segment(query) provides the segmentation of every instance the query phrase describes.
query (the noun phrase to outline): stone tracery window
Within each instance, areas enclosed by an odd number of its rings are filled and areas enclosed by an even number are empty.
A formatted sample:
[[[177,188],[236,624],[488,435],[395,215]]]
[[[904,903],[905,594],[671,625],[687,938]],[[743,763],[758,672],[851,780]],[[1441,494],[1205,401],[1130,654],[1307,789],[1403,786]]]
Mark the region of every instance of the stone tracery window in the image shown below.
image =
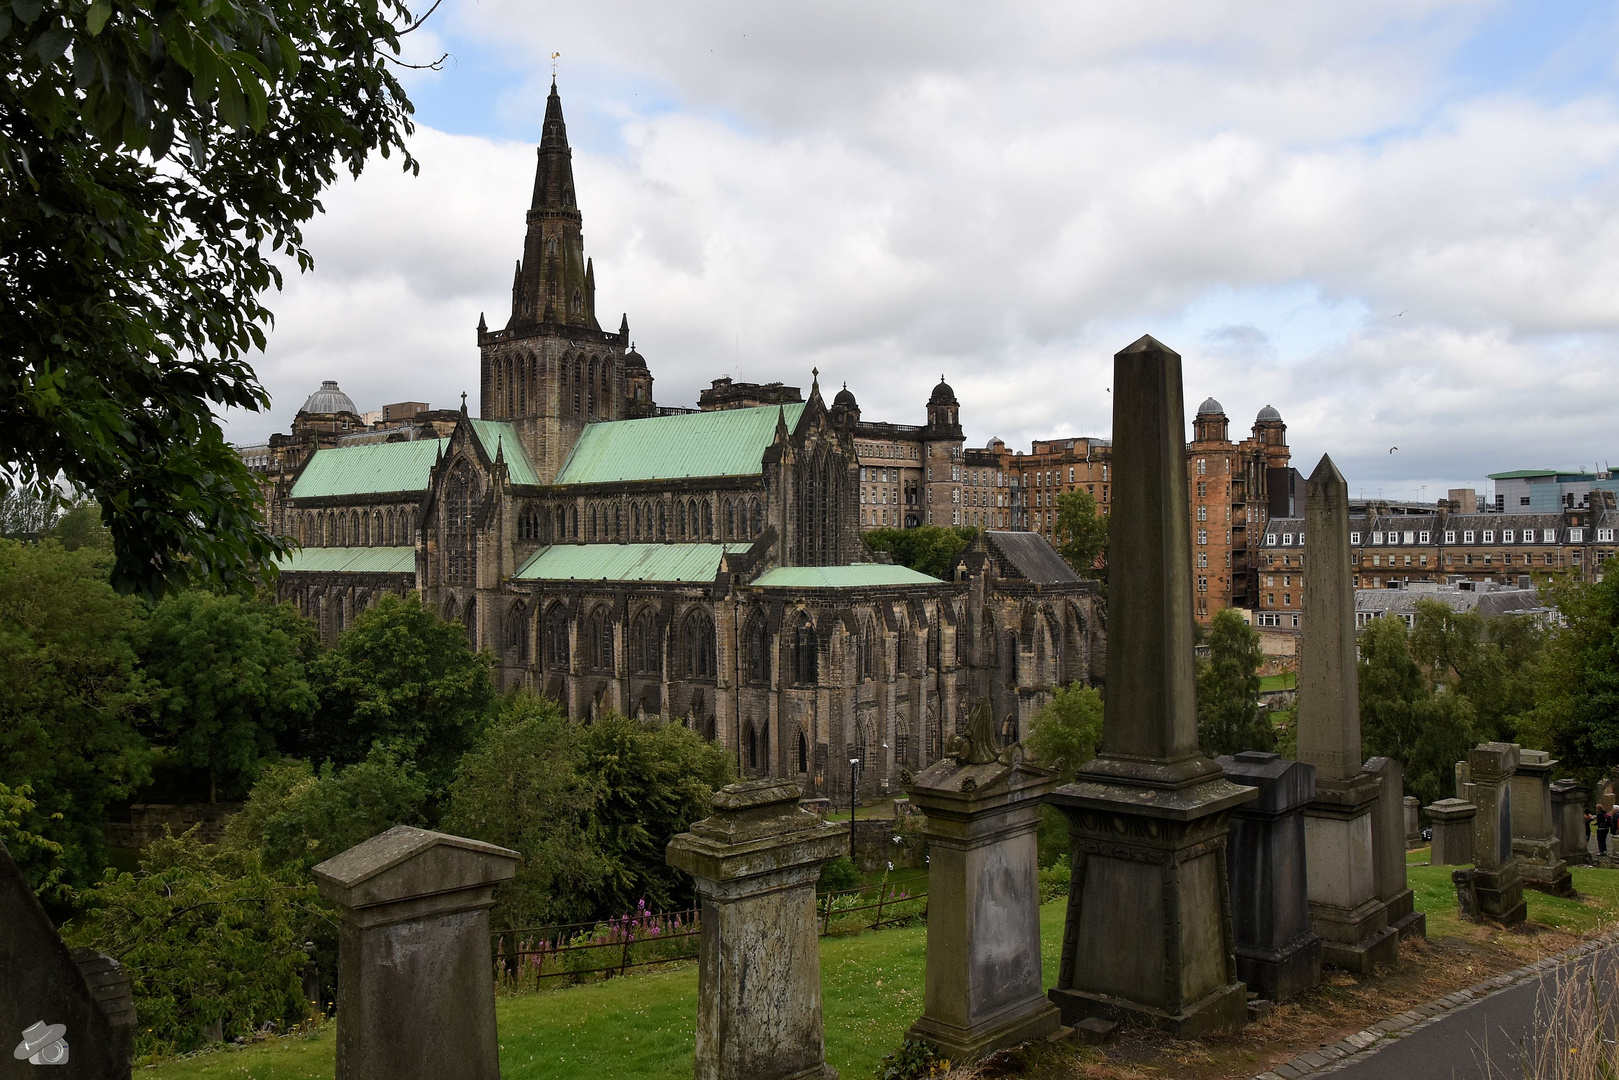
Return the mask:
[[[762,614],[755,613],[747,624],[746,638],[747,646],[747,669],[749,682],[760,685],[768,685],[771,678],[771,643],[766,620]]]
[[[476,493],[476,484],[470,465],[463,460],[455,465],[445,486],[444,505],[446,572],[447,583],[451,585],[473,585],[476,580],[476,538],[473,517],[473,500]]]
[[[716,637],[714,623],[706,611],[698,609],[688,614],[682,626],[682,643],[684,659],[684,673],[687,678],[713,678],[716,670]]]
[[[662,636],[655,614],[649,610],[643,610],[635,619],[632,625],[630,640],[630,666],[632,673],[652,675],[660,674],[662,669]]]
[[[808,614],[801,614],[788,640],[791,651],[791,667],[793,683],[800,685],[815,685],[818,677],[818,635]]]
[[[569,626],[568,613],[562,604],[554,604],[546,613],[544,624],[544,640],[543,644],[545,665],[548,671],[555,674],[566,673],[570,667]]]
[[[613,626],[608,609],[603,606],[597,608],[590,616],[586,625],[586,636],[590,666],[596,670],[613,670]]]

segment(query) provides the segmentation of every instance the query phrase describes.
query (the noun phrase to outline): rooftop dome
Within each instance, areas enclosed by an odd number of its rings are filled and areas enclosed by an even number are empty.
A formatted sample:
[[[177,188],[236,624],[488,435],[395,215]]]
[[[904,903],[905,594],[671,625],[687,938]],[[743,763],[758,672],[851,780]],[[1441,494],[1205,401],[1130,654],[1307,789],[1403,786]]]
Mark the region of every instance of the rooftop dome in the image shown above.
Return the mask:
[[[1270,405],[1268,405],[1261,409],[1256,418],[1256,422],[1266,422],[1271,421],[1278,422],[1282,422],[1282,417],[1278,410]]]
[[[637,352],[632,342],[630,349],[625,356],[624,360],[626,368],[634,368],[645,369],[647,366],[643,356]]]
[[[941,380],[932,392],[928,404],[931,406],[942,405],[955,406],[959,404],[953,391],[941,374]]]
[[[847,389],[846,382],[843,387],[835,396],[833,402],[833,407],[841,407],[858,408],[855,396]]]
[[[325,414],[348,413],[358,415],[359,411],[350,397],[340,390],[337,382],[333,380],[325,380],[319,389],[309,397],[299,411],[300,413],[317,414]]]
[[[1204,401],[1198,408],[1196,415],[1200,416],[1207,415],[1225,415],[1223,407],[1218,401],[1211,396]]]

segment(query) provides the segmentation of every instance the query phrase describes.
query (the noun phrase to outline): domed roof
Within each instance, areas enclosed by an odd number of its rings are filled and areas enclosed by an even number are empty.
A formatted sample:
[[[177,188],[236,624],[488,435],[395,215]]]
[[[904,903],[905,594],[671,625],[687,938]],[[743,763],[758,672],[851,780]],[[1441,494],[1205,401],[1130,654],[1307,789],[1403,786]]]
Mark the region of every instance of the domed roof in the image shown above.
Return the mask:
[[[1215,399],[1211,396],[1204,401],[1198,408],[1196,415],[1200,416],[1205,415],[1225,415],[1224,410],[1222,405]]]
[[[933,390],[928,403],[931,406],[944,405],[955,406],[959,404],[953,390],[941,375],[940,382]]]
[[[1282,422],[1282,417],[1278,410],[1270,405],[1268,405],[1260,410],[1256,417],[1256,422],[1265,422],[1269,421]]]
[[[841,407],[858,408],[855,396],[847,389],[846,382],[843,387],[835,396],[833,402],[834,408]]]
[[[299,412],[313,414],[360,413],[350,397],[340,390],[337,382],[333,380],[324,380],[319,390],[308,397]]]
[[[633,368],[646,369],[647,365],[642,355],[637,352],[632,342],[630,349],[624,357],[626,368]]]

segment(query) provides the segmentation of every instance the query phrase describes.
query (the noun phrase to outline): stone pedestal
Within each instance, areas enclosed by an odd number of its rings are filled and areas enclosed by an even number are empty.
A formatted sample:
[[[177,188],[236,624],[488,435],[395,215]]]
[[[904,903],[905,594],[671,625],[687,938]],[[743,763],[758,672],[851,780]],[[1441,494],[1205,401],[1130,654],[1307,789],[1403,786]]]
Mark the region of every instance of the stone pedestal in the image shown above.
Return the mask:
[[[1403,794],[1403,770],[1399,762],[1385,757],[1375,757],[1365,762],[1364,771],[1380,779],[1381,793],[1373,818],[1374,885],[1377,896],[1387,909],[1387,923],[1400,937],[1425,936],[1426,922],[1424,913],[1414,910],[1414,896],[1408,885],[1406,865],[1406,798]]]
[[[1419,809],[1419,800],[1412,796],[1407,795],[1403,798],[1406,835],[1406,845],[1408,849],[1420,847],[1423,843],[1421,833]]]
[[[1361,973],[1398,961],[1398,933],[1388,925],[1388,907],[1378,894],[1374,863],[1373,820],[1382,788],[1379,779],[1362,768],[1352,565],[1350,558],[1347,483],[1328,456],[1323,457],[1307,482],[1305,525],[1311,551],[1304,573],[1304,606],[1309,612],[1299,642],[1298,743],[1300,760],[1317,768],[1317,795],[1305,812],[1310,904],[1313,928],[1323,941],[1323,963]]]
[[[492,1080],[499,1075],[492,955],[488,913],[495,886],[514,875],[519,853],[475,840],[399,825],[312,868],[321,894],[339,906],[341,916],[337,1013],[336,1080]]]
[[[1471,875],[1471,889],[1476,899],[1478,917],[1510,926],[1525,921],[1526,909],[1518,860],[1513,853],[1512,834],[1513,811],[1512,780],[1518,764],[1519,749],[1516,744],[1492,742],[1480,745],[1469,752],[1470,789],[1478,809],[1474,822],[1473,851],[1474,865]]]
[[[1111,603],[1107,628],[1107,688],[1099,756],[1047,799],[1067,817],[1073,872],[1058,985],[1049,992],[1067,1024],[1093,1017],[1153,1025],[1184,1039],[1239,1028],[1246,1023],[1246,989],[1236,972],[1226,864],[1227,818],[1236,807],[1255,798],[1255,790],[1231,783],[1198,746],[1194,678],[1192,593],[1184,412],[1179,355],[1147,336],[1116,355],[1113,384],[1115,497],[1109,527]]]
[[[1524,886],[1554,895],[1567,897],[1574,894],[1571,876],[1561,854],[1562,843],[1552,805],[1552,773],[1558,763],[1544,751],[1520,749],[1518,768],[1511,781],[1513,794],[1513,851],[1518,860]]]
[[[1321,942],[1310,926],[1303,809],[1315,795],[1315,771],[1312,766],[1282,759],[1275,753],[1245,752],[1217,759],[1229,780],[1256,789],[1259,797],[1235,810],[1229,824],[1228,871],[1238,975],[1251,991],[1270,1001],[1283,1001],[1314,988],[1320,982]]]
[[[825,1063],[819,948],[814,889],[822,864],[843,853],[847,832],[798,807],[798,785],[788,780],[758,780],[730,785],[713,795],[713,813],[670,841],[665,861],[693,875],[701,902],[701,923],[695,1077],[699,1080],[829,1080],[838,1074]]]
[[[1425,808],[1432,828],[1433,836],[1430,860],[1431,865],[1468,865],[1472,863],[1473,829],[1478,807],[1460,799],[1452,798],[1439,801]]]
[[[1554,781],[1551,787],[1552,813],[1559,839],[1559,853],[1566,865],[1587,865],[1591,860],[1585,828],[1585,813],[1591,790],[1572,779]]]
[[[1041,978],[1037,832],[1041,816],[1041,798],[1057,786],[1056,773],[1023,763],[1017,746],[1001,755],[993,745],[995,724],[986,702],[980,704],[960,754],[940,760],[916,776],[908,788],[911,801],[925,813],[929,850],[926,991],[923,1014],[906,1035],[935,1044],[952,1062],[968,1063],[1000,1048],[1051,1035],[1062,1025],[1057,1008],[1044,996]]]

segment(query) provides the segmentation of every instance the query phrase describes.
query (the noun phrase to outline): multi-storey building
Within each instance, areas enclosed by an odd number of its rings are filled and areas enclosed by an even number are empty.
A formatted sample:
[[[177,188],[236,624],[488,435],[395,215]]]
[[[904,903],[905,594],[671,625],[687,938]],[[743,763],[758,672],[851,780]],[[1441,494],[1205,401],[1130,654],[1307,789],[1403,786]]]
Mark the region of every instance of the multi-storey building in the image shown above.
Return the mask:
[[[949,583],[874,558],[859,537],[874,511],[902,524],[958,524],[978,508],[979,474],[964,465],[958,399],[943,380],[931,391],[922,427],[865,423],[847,387],[826,407],[815,377],[809,388],[716,381],[693,408],[658,407],[649,366],[630,341],[627,316],[612,333],[596,322],[593,263],[585,255],[560,99],[553,84],[508,320],[499,330],[478,319],[479,402],[443,416],[404,408],[394,430],[371,429],[335,384],[314,395],[288,435],[247,453],[268,489],[271,525],[303,546],[281,568],[279,588],[332,638],[381,595],[414,591],[446,619],[464,624],[470,644],[493,654],[501,685],[542,691],[582,718],[605,709],[678,718],[733,750],[744,775],[793,777],[806,792],[847,798],[850,756],[861,760],[859,790],[872,795],[937,758],[975,699],[990,699],[1003,729],[1014,738],[1057,686],[1100,674],[1102,615],[1095,583],[1080,580],[1039,537],[987,530]]]
[[[1544,470],[1519,470],[1488,475],[1495,484],[1495,510],[1508,514],[1544,514],[1596,505],[1601,502],[1601,493],[1619,496],[1619,477],[1606,470],[1596,472]]]

